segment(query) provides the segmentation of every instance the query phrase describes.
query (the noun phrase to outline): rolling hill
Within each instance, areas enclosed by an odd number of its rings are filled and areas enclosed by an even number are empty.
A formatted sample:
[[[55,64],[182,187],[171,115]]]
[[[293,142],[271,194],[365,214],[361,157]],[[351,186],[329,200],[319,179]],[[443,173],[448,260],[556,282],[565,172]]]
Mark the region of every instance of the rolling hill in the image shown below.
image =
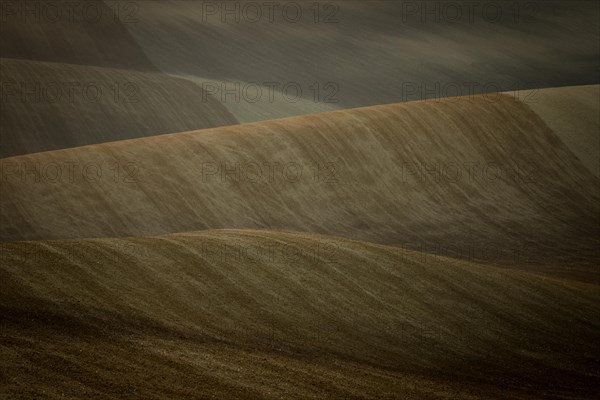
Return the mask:
[[[2,122],[2,134],[0,138],[0,157],[67,148],[96,143],[233,124],[238,122],[224,107],[194,83],[161,73],[150,61],[125,26],[135,22],[131,14],[136,3],[105,2],[100,0],[87,0],[70,3],[50,1],[20,2],[2,2],[0,32],[0,118]]]
[[[0,399],[274,399],[372,399],[571,400],[600,398],[600,88],[599,81],[600,1],[405,2],[382,0],[364,1],[236,2],[83,0],[74,2],[0,0]]]
[[[221,15],[226,2],[158,1],[137,2],[86,0],[74,3],[47,1],[3,3],[3,22],[0,26],[0,53],[3,133],[0,145],[0,157],[4,157],[118,140],[323,112],[348,108],[479,93],[598,83],[598,3],[589,1],[494,2],[492,6],[501,10],[501,18],[490,17],[480,6],[470,18],[465,8],[457,21],[449,19],[448,11],[438,10],[423,20],[419,10],[408,9],[418,3],[380,1],[360,2],[291,2],[279,7],[270,19],[268,6],[259,2],[257,21],[247,7],[255,2],[235,2],[233,14]],[[54,101],[53,93],[57,84],[65,98],[72,83],[80,85],[76,101]],[[98,101],[82,100],[80,91],[92,83],[91,97],[95,100],[97,87],[105,94]],[[23,94],[32,90],[39,96],[38,102]],[[301,8],[297,22],[293,12],[289,6]],[[134,96],[139,102],[124,104],[122,100]],[[115,87],[120,87],[122,95],[113,100]]]
[[[143,238],[98,239],[3,243],[1,278],[4,283],[0,299],[3,317],[2,339],[3,395],[52,398],[213,398],[384,398],[445,399],[456,398],[483,399],[586,398],[597,389],[598,343],[594,340],[600,326],[597,286],[573,283],[444,258],[425,263],[417,252],[328,236],[277,231],[228,230],[195,232]]]
[[[598,84],[599,4],[592,1],[551,1],[535,2],[502,0],[491,3],[467,3],[379,1],[369,1],[263,3],[240,1],[229,5],[223,2],[157,1],[140,2],[136,15],[138,23],[126,24],[127,30],[154,65],[164,73],[185,78],[212,89],[221,85],[239,96],[218,91],[215,95],[241,123],[328,111],[333,107],[343,109],[476,93],[511,91],[521,89],[593,84]],[[258,85],[263,95],[255,100]],[[274,89],[272,99],[268,95],[270,86]]]
[[[3,125],[3,131],[0,137],[0,157],[18,155],[147,136],[176,131],[211,127],[237,123],[234,117],[218,102],[193,83],[157,72],[141,72],[132,70],[13,59],[2,59],[0,65],[0,79],[2,83],[2,105],[0,115]]]
[[[573,134],[570,148],[527,104],[508,95],[499,95],[494,102],[483,96],[396,104],[341,111],[90,146],[2,159],[1,237],[3,241],[96,237],[141,236],[219,228],[280,229],[329,234],[478,261],[525,264],[531,269],[543,269],[597,280],[598,211],[600,196],[598,177],[580,160],[578,140],[585,141],[595,133]],[[569,271],[552,268],[548,264],[569,264]],[[594,97],[597,88],[581,87],[582,92]],[[544,92],[539,92],[540,103],[546,104]],[[590,129],[597,127],[589,117]]]

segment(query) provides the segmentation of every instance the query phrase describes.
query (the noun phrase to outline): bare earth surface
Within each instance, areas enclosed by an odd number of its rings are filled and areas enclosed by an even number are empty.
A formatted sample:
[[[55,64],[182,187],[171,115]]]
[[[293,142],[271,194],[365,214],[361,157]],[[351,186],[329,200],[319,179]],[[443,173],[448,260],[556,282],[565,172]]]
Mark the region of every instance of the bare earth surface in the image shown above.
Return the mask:
[[[0,200],[1,240],[20,240],[151,235],[218,228],[282,229],[330,234],[479,261],[525,264],[532,270],[545,270],[553,274],[597,281],[600,181],[570,148],[526,103],[510,95],[498,95],[494,102],[482,96],[404,103],[351,110],[147,138],[2,159],[3,194]],[[573,143],[594,135],[573,130]],[[541,100],[550,95],[542,91],[537,95]]]
[[[522,96],[529,96],[533,100],[527,104],[535,111],[586,166],[590,171],[600,177],[600,86],[595,85],[588,86],[549,88],[541,91],[523,92]]]
[[[26,10],[47,9],[46,14],[64,16],[56,20],[19,15],[18,1],[7,2],[0,27],[0,65],[2,69],[2,108],[3,132],[0,144],[0,157],[162,134],[365,106],[459,95],[598,83],[599,3],[592,1],[494,2],[492,6],[501,9],[501,18],[486,18],[479,4],[472,18],[466,17],[454,22],[425,19],[408,8],[422,3],[393,1],[288,2],[302,6],[299,21],[291,20],[295,10],[284,11],[280,4],[269,18],[267,6],[262,6],[262,17],[253,23],[252,16],[222,18],[221,10],[227,3],[195,1],[115,1],[83,0],[75,2],[32,1]],[[99,105],[81,94],[92,83],[89,96],[95,100],[97,87],[103,90]],[[76,101],[65,101],[73,84],[78,84]],[[54,83],[60,87],[63,101],[54,101]],[[250,1],[239,1],[229,7],[245,8]],[[121,95],[114,100],[114,85],[120,85]],[[43,95],[39,101],[31,98],[30,91]],[[135,93],[138,103],[124,103]],[[428,7],[440,6],[442,2],[432,2]],[[219,9],[214,13],[208,10],[212,5]],[[83,18],[86,9],[91,17]]]
[[[227,3],[214,2],[214,9],[202,2],[188,1],[140,1],[136,23],[126,23],[125,27],[156,68],[170,75],[181,76],[213,89],[224,84],[230,91],[237,84],[250,89],[246,98],[254,98],[255,88],[248,83],[262,85],[262,101],[245,101],[242,90],[239,103],[233,95],[216,90],[215,99],[221,101],[242,123],[317,112],[315,106],[326,112],[332,107],[348,108],[469,94],[470,83],[474,93],[510,91],[520,89],[590,84],[598,84],[599,4],[593,1],[548,1],[529,2],[501,1],[476,3],[469,19],[466,3],[460,3],[463,17],[450,22],[454,14],[452,7],[445,13],[435,12],[445,2],[353,1],[314,2],[302,1],[284,11],[285,2],[271,11],[263,5],[260,19],[245,6],[250,0],[229,4],[229,11],[239,7],[238,18],[223,14]],[[293,103],[285,100],[286,86],[290,98],[299,93],[301,100]],[[485,7],[492,16],[497,8],[502,16],[489,19],[483,11]],[[275,96],[269,101],[267,83],[273,84]],[[420,14],[427,8],[429,15]]]
[[[470,21],[435,20],[440,10],[422,16],[411,7],[446,7],[450,2],[361,1],[291,2],[254,21],[252,12],[223,17],[221,8],[269,7],[266,2],[140,1],[0,1],[0,399],[418,399],[600,399],[600,166],[599,3],[595,1],[491,1],[503,13],[495,22],[484,17],[479,2]],[[64,16],[57,21],[11,12],[13,6],[48,7]],[[101,16],[93,21],[83,17],[82,8]]]
[[[587,398],[597,390],[598,343],[595,339],[600,326],[599,293],[595,285],[573,283],[443,258],[424,262],[420,253],[322,235],[267,231],[224,230],[141,238],[2,243],[4,261],[0,273],[4,285],[0,298],[3,316],[2,339],[2,396],[8,398],[325,398],[492,399]]]
[[[197,86],[186,80],[170,77],[159,72],[142,72],[131,70],[12,59],[1,59],[0,74],[4,91],[0,113],[3,125],[0,141],[0,156],[5,157],[18,154],[38,152],[147,136],[184,130],[205,128],[237,123],[236,119],[219,103]]]
[[[126,8],[134,6],[134,2],[117,4],[95,0],[84,0],[70,3],[59,1],[35,1],[29,2],[3,1],[0,28],[0,118],[2,122],[2,134],[0,138],[0,157],[4,157],[181,131],[227,125],[237,123],[233,115],[195,84],[188,80],[168,76],[157,69],[125,27],[129,20]],[[25,17],[19,10],[30,11]],[[83,9],[90,15],[84,19]],[[54,15],[62,16],[53,20]]]

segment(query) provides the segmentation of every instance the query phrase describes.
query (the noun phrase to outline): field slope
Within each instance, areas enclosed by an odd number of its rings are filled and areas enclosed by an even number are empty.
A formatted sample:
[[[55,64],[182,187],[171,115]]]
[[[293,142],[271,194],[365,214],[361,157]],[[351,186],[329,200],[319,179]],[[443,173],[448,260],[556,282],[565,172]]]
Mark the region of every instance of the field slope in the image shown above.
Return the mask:
[[[0,157],[5,157],[148,136],[165,133],[233,124],[238,122],[227,110],[199,87],[183,79],[170,77],[159,72],[143,72],[132,70],[70,64],[2,58],[0,64],[0,79],[3,83],[2,104],[0,115],[2,122],[2,135],[0,139]]]
[[[471,11],[466,4],[422,3],[387,1],[298,2],[289,5],[277,3],[270,12],[268,3],[238,2],[233,5],[176,0],[139,2],[138,23],[125,25],[128,31],[156,67],[168,75],[179,76],[212,88],[224,85],[231,90],[237,85],[250,88],[247,97],[238,89],[239,101],[220,92],[214,96],[242,123],[327,111],[334,107],[343,109],[437,97],[465,95],[472,90],[476,93],[598,83],[599,29],[599,5],[594,1],[495,2],[493,6],[474,3]],[[262,96],[255,102],[256,87],[257,83],[262,89]],[[270,99],[268,85],[273,85],[275,95]],[[284,92],[294,101],[287,101]]]
[[[575,144],[597,133],[573,134],[569,146],[527,104],[508,95],[499,95],[495,102],[481,96],[425,102],[412,102],[341,111],[83,147],[3,159],[0,207],[0,237],[3,241],[95,237],[142,236],[207,229],[234,228],[284,229],[337,235],[382,244],[412,247],[419,250],[482,261],[504,261],[510,264],[527,263],[533,269],[552,264],[569,265],[571,275],[585,272],[583,279],[597,279],[600,189],[600,179],[582,162]],[[592,97],[598,90],[583,88]],[[567,273],[557,266],[557,274]]]
[[[238,122],[233,115],[195,84],[187,80],[166,75],[156,68],[125,26],[136,22],[132,15],[135,2],[106,2],[99,0],[85,0],[71,3],[50,1],[18,2],[2,2],[2,22],[0,26],[0,119],[2,123],[2,134],[0,138],[0,157],[4,157],[173,132],[227,125]]]
[[[598,287],[561,281],[443,258],[424,263],[419,253],[329,236],[271,231],[226,230],[184,233],[157,237],[4,243],[0,276],[4,282],[0,300],[3,315],[2,342],[3,396],[58,398],[247,398],[382,398],[439,399],[461,398],[482,399],[587,398],[598,389],[598,343],[594,340],[600,327]]]
[[[501,9],[501,18],[488,18],[479,6],[471,21],[466,11],[458,21],[438,20],[430,14],[425,22],[413,8],[422,5],[390,1],[322,3],[304,2],[277,5],[272,21],[268,16],[269,3],[238,2],[229,6],[243,11],[258,6],[262,15],[259,21],[220,15],[227,3],[188,1],[115,1],[85,0],[74,3],[42,0],[32,2],[4,1],[0,29],[0,53],[3,133],[0,143],[0,157],[141,137],[359,107],[441,97],[532,88],[597,84],[599,4],[591,1],[548,1],[534,4],[500,0],[489,9]],[[290,21],[288,6],[302,8],[300,21]],[[76,101],[64,101],[73,85],[78,85]],[[82,91],[95,100],[98,87],[104,92],[99,101],[83,99]],[[54,101],[56,84],[60,87],[63,101]],[[113,100],[117,85],[122,95]],[[134,97],[138,102],[123,102]],[[206,11],[216,6],[216,13]]]

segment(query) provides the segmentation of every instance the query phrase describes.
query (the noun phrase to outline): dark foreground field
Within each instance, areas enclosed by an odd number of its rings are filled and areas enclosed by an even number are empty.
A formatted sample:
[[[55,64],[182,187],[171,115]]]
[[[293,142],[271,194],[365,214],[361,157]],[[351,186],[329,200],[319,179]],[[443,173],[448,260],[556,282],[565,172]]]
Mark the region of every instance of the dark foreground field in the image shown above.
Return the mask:
[[[598,287],[442,258],[424,260],[420,253],[329,236],[270,231],[221,230],[143,238],[4,243],[3,291],[0,299],[3,316],[2,340],[3,394],[8,398],[344,398],[489,399],[588,398],[597,388],[599,309]]]

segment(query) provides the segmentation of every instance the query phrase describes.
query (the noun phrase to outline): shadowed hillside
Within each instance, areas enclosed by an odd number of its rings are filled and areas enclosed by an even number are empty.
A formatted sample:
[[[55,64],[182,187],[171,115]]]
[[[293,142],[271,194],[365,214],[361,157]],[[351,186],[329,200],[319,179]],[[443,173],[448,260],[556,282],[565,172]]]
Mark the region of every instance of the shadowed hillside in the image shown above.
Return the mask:
[[[3,1],[0,29],[0,63],[11,74],[1,76],[3,130],[0,157],[152,135],[309,114],[340,109],[423,99],[522,89],[598,83],[598,2],[589,1],[499,1],[492,4],[502,15],[498,18],[488,15],[479,4],[471,19],[464,8],[458,21],[451,21],[441,8],[425,17],[420,13],[424,2],[377,1],[289,2],[271,9],[261,2],[256,10],[248,11],[249,2],[171,1],[111,1],[87,0],[74,2],[42,0],[25,2]],[[100,87],[111,88],[125,80],[133,85],[141,99],[135,108],[116,104],[81,102],[59,103],[47,98],[37,102],[17,102],[11,93],[51,91],[52,82],[64,86],[75,82],[83,86],[91,82]],[[158,88],[131,70],[159,74],[146,77],[157,82]],[[115,73],[100,73],[93,67],[111,68]],[[15,60],[21,60],[22,71],[14,72]],[[445,2],[431,2],[427,7],[441,7]],[[23,87],[12,86],[16,78]],[[234,13],[223,14],[225,6]],[[169,95],[159,95],[168,87]]]
[[[532,96],[533,101],[527,103],[535,111],[587,167],[592,172],[600,178],[600,86],[596,85],[587,86],[552,88],[526,93],[522,96]]]
[[[186,80],[170,77],[158,72],[149,72],[22,60],[2,59],[0,66],[0,78],[2,85],[0,116],[3,126],[0,142],[0,156],[4,157],[27,153],[32,153],[139,137],[184,130],[205,128],[236,123],[232,115],[219,103],[203,92],[201,88]]]
[[[475,399],[584,398],[597,389],[598,344],[593,340],[600,326],[597,288],[591,285],[575,284],[443,258],[423,263],[419,253],[321,235],[279,232],[226,230],[179,234],[150,238],[104,239],[43,242],[3,243],[1,277],[4,283],[0,299],[3,314],[2,347],[6,383],[1,390],[2,395],[53,398],[121,398],[135,388],[136,396],[147,398],[313,398],[374,398],[374,392],[385,398],[432,399],[469,398]]]
[[[2,22],[0,26],[0,57],[7,58],[81,65],[158,72],[125,26],[137,23],[135,2],[120,3],[116,2],[105,2],[101,0],[83,0],[74,2],[45,0],[39,0],[24,2],[6,0],[2,2]]]
[[[208,87],[242,123],[331,110],[332,107],[346,108],[476,93],[598,83],[599,35],[599,4],[593,1],[506,1],[490,2],[398,1],[341,1],[277,3],[273,6],[249,1],[224,2],[170,1],[145,1],[139,3],[138,23],[125,25],[150,60],[163,72],[183,77]],[[222,85],[241,96],[241,102],[215,89]],[[262,101],[249,101],[257,91],[255,83],[261,86]],[[267,100],[270,83],[276,92],[272,100]],[[286,92],[293,99],[300,93],[300,99],[290,103],[282,93]],[[244,96],[244,88],[249,88],[249,94]]]
[[[233,124],[237,120],[207,93],[190,81],[165,75],[155,68],[124,26],[135,23],[135,2],[120,3],[88,0],[75,2],[61,1],[3,1],[1,6],[0,41],[0,118],[2,122],[2,134],[0,138],[0,157],[10,156],[180,131]]]
[[[145,235],[219,228],[265,228],[325,233],[476,260],[508,261],[512,264],[528,263],[531,268],[545,268],[547,263],[571,265],[570,275],[582,268],[596,275],[596,267],[586,268],[582,263],[596,265],[600,182],[534,111],[509,95],[501,95],[494,101],[481,97],[397,104],[336,112],[113,143],[4,159],[2,163],[1,236],[3,240],[18,240]]]

